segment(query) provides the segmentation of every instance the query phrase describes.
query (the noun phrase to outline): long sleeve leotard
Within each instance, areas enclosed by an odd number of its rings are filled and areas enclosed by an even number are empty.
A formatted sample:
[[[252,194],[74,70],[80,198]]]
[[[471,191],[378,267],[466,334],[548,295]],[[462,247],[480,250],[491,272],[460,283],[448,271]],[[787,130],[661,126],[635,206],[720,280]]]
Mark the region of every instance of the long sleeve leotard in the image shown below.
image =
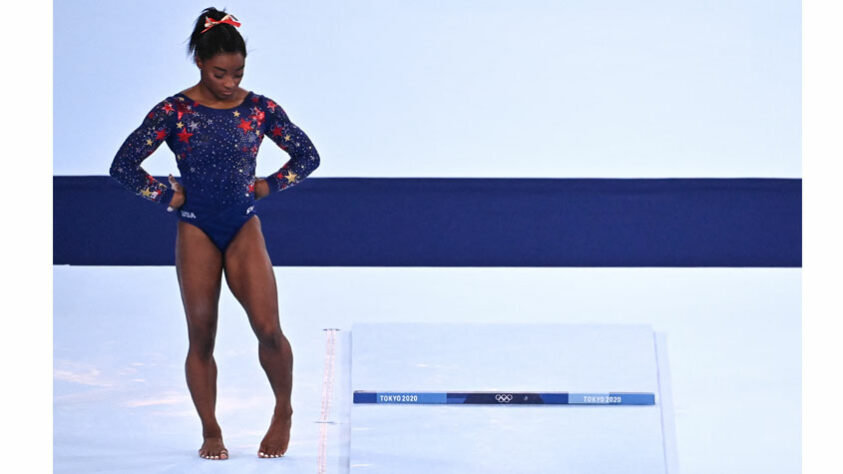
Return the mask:
[[[272,193],[282,191],[302,181],[320,164],[320,157],[307,135],[292,123],[279,105],[266,97],[249,92],[241,104],[230,109],[217,109],[204,106],[180,93],[165,99],[152,108],[138,128],[130,134],[118,151],[111,165],[110,174],[124,186],[149,200],[168,205],[172,198],[173,190],[147,173],[140,164],[165,141],[175,156],[186,198],[185,204],[179,209],[179,218],[199,226],[223,251],[239,228],[254,212],[254,196],[256,155],[265,135],[292,157],[278,171],[265,178]]]

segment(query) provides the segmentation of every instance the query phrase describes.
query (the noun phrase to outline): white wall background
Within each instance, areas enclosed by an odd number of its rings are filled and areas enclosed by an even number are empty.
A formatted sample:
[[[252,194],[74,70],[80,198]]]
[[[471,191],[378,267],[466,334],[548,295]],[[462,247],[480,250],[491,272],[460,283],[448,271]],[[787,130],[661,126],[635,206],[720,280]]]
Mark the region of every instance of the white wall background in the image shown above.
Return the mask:
[[[323,1],[301,2],[263,0],[217,3],[240,18],[249,53],[243,87],[273,97],[312,138],[324,159],[315,176],[330,177],[800,177],[801,16],[799,0],[712,0],[631,2],[620,0],[541,1]],[[54,173],[61,175],[104,175],[117,148],[156,102],[197,82],[199,74],[184,52],[194,19],[210,1],[107,2],[94,0],[54,1]],[[172,156],[164,146],[143,165],[155,175],[176,171]],[[286,156],[268,142],[259,159],[259,173],[272,172]]]

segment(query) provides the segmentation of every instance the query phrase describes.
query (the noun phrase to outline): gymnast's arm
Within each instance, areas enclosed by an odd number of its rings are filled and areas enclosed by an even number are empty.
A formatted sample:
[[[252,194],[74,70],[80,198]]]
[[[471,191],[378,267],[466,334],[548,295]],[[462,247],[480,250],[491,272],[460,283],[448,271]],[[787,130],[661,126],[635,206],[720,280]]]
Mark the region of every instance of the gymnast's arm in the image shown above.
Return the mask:
[[[140,126],[127,137],[115,156],[110,168],[110,175],[128,189],[148,200],[162,204],[178,207],[183,203],[184,197],[180,189],[174,189],[156,180],[139,165],[158,148],[172,132],[175,122],[174,106],[169,100],[164,100],[156,105],[146,116]]]
[[[264,197],[268,194],[282,191],[299,183],[314,171],[320,164],[319,154],[306,134],[294,124],[290,120],[286,113],[272,100],[264,98],[267,118],[266,127],[266,135],[292,157],[280,169],[263,180],[259,180],[256,186],[256,196]],[[265,185],[266,189],[259,189]]]

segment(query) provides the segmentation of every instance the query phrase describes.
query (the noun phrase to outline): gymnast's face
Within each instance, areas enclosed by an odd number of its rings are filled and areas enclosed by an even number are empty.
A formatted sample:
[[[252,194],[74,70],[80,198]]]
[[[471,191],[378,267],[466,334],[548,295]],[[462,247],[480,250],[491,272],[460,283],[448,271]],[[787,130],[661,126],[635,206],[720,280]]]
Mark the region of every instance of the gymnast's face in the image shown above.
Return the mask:
[[[200,70],[202,84],[219,100],[224,101],[232,99],[244,74],[245,59],[241,52],[235,53],[219,53],[204,61],[197,58],[196,63]]]

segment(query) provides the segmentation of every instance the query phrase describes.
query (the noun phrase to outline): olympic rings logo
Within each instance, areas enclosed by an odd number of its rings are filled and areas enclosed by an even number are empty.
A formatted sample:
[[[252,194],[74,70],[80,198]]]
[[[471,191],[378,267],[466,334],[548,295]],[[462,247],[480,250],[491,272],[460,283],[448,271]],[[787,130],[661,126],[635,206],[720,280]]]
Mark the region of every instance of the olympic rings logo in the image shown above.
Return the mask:
[[[513,395],[509,394],[497,394],[496,393],[495,398],[499,403],[509,403],[513,400]]]

